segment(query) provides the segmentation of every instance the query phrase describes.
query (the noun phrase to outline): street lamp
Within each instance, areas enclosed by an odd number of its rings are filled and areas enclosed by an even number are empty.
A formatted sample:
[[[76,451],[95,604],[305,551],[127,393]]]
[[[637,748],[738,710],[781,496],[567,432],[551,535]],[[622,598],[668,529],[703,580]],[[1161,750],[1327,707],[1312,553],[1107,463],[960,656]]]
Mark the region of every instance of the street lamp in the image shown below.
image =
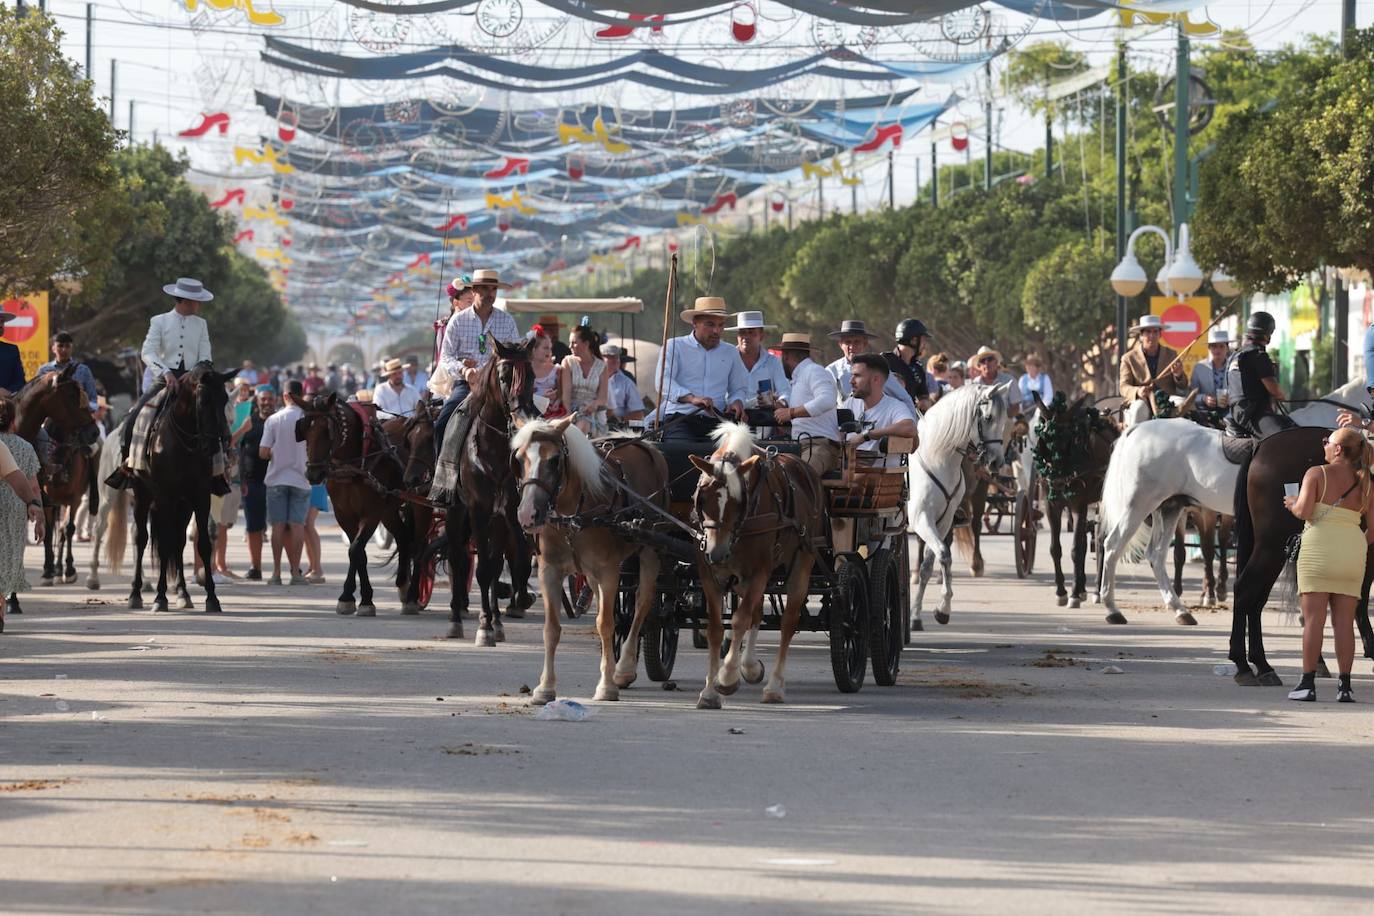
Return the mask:
[[[1208,278],[1189,250],[1190,234],[1188,224],[1179,225],[1179,246],[1175,252],[1168,234],[1162,227],[1150,225],[1142,226],[1133,231],[1127,242],[1125,254],[1111,274],[1111,286],[1118,295],[1131,299],[1143,292],[1148,282],[1148,275],[1135,256],[1134,247],[1136,240],[1144,232],[1154,232],[1163,239],[1165,247],[1165,260],[1154,280],[1162,292],[1183,297],[1196,292]],[[1223,268],[1219,268],[1209,277],[1216,293],[1224,298],[1233,298],[1241,293],[1240,285]]]
[[[1198,290],[1204,281],[1205,275],[1191,254],[1189,247],[1189,227],[1186,222],[1179,225],[1179,239],[1178,248],[1168,270],[1168,284],[1170,289],[1182,296],[1190,295]]]
[[[1168,233],[1160,227],[1151,225],[1143,225],[1134,230],[1128,240],[1125,253],[1121,261],[1114,270],[1111,277],[1112,288],[1120,296],[1131,298],[1143,292],[1148,282],[1148,276],[1134,255],[1134,246],[1141,233],[1154,232],[1163,239],[1165,247],[1165,264],[1157,281],[1162,288],[1167,288],[1169,280],[1168,269],[1173,259],[1173,245]]]
[[[1234,278],[1223,268],[1219,268],[1211,275],[1211,283],[1214,290],[1224,298],[1231,299],[1241,294],[1241,288]]]

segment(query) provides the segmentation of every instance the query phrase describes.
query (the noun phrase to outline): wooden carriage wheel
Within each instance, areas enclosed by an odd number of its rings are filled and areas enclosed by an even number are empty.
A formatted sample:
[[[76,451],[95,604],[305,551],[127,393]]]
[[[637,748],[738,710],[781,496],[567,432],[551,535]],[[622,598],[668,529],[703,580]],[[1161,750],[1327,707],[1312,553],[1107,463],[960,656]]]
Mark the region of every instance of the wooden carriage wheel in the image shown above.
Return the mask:
[[[1034,485],[1029,492],[1019,493],[1015,498],[1014,518],[1012,530],[1015,540],[1014,550],[1016,574],[1018,578],[1026,578],[1032,574],[1035,560],[1037,533],[1035,502],[1034,498],[1035,490]]]

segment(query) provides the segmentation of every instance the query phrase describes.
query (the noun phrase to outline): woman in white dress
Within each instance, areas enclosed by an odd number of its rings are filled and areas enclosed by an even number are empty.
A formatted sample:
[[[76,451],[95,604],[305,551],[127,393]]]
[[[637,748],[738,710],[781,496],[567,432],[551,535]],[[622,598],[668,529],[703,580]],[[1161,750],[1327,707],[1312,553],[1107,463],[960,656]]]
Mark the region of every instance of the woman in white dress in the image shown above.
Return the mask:
[[[573,328],[570,338],[571,354],[563,360],[559,382],[563,404],[578,414],[578,425],[587,435],[600,436],[608,433],[606,408],[609,377],[605,374],[605,363],[600,354],[600,335],[585,324]]]
[[[535,396],[545,398],[549,403],[542,413],[546,419],[564,415],[558,381],[559,367],[553,357],[553,341],[540,324],[535,324],[529,332],[535,343],[530,355],[533,372]]]

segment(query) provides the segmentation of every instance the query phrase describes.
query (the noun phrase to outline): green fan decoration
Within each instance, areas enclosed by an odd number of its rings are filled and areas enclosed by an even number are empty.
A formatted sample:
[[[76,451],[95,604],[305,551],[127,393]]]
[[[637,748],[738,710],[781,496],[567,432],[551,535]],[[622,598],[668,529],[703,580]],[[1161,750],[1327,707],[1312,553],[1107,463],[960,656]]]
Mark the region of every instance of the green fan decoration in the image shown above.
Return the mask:
[[[1035,469],[1046,482],[1048,498],[1052,501],[1071,501],[1077,497],[1085,471],[1090,470],[1092,461],[1091,442],[1094,434],[1110,432],[1112,425],[1110,420],[1095,407],[1082,407],[1070,413],[1065,394],[1057,391],[1036,429],[1038,439],[1032,452]]]

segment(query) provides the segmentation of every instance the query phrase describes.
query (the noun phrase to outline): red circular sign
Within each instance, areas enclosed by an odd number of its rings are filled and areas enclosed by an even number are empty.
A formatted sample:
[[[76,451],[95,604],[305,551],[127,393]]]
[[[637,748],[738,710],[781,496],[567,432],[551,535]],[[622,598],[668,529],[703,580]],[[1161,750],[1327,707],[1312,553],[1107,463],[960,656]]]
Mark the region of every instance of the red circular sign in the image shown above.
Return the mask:
[[[1184,303],[1178,303],[1165,310],[1161,316],[1163,326],[1162,341],[1171,347],[1178,348],[1186,347],[1201,333],[1203,326],[1201,318],[1196,309]]]
[[[39,317],[35,308],[26,301],[17,299],[4,301],[2,310],[15,314],[15,318],[4,325],[4,338],[12,342],[22,342],[32,337],[38,331]]]

